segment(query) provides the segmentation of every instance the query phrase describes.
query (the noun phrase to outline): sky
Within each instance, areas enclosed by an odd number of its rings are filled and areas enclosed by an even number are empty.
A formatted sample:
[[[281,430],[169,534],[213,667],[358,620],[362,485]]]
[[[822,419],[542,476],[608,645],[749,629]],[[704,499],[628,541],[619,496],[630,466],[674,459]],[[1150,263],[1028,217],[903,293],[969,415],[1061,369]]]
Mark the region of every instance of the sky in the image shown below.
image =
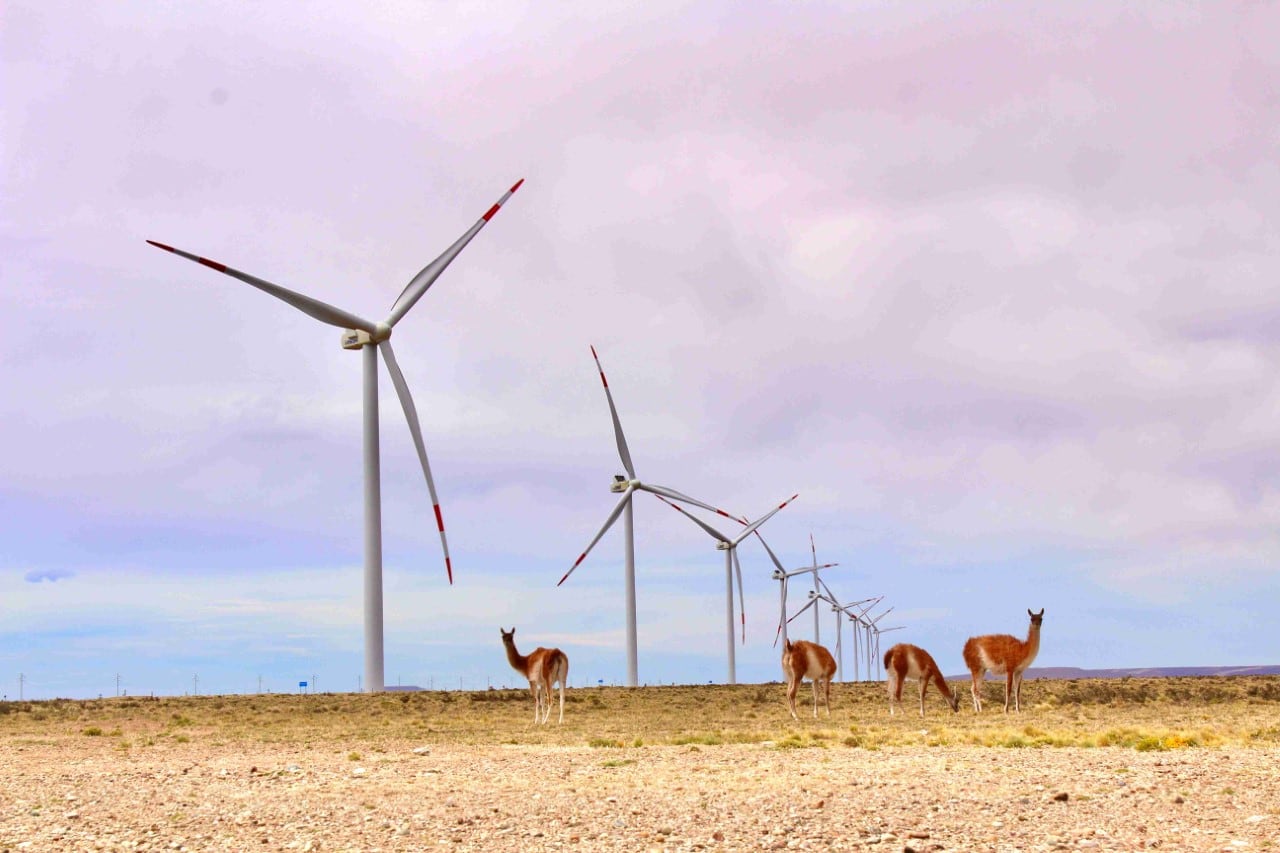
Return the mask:
[[[339,332],[240,282],[145,244],[148,238],[208,257],[378,321],[408,282],[521,178],[526,181],[395,329],[395,350],[418,408],[449,538],[456,583],[448,585],[430,500],[388,376],[380,380],[387,683],[471,689],[523,683],[504,659],[498,628],[517,626],[517,645],[563,647],[573,686],[623,682],[625,658],[621,523],[556,587],[617,501],[607,486],[622,468],[591,345],[606,371],[638,475],[752,519],[798,493],[761,531],[787,568],[836,561],[822,576],[842,602],[880,596],[882,641],[923,645],[949,675],[963,673],[961,646],[974,633],[1026,633],[1028,609],[1046,609],[1038,666],[1117,667],[1277,664],[1280,539],[1280,160],[1280,6],[1268,3],[690,3],[312,3],[303,17],[289,4],[12,2],[0,15],[0,695],[33,698],[110,695],[358,690],[362,685],[361,359],[339,347]],[[640,682],[720,683],[727,679],[724,558],[708,535],[646,494],[635,500]],[[739,682],[778,681],[778,587],[762,547],[741,545],[747,633],[735,650]],[[839,632],[846,679],[855,677],[851,622]],[[823,612],[819,640],[835,646],[835,613]],[[789,632],[812,639],[808,613]]]

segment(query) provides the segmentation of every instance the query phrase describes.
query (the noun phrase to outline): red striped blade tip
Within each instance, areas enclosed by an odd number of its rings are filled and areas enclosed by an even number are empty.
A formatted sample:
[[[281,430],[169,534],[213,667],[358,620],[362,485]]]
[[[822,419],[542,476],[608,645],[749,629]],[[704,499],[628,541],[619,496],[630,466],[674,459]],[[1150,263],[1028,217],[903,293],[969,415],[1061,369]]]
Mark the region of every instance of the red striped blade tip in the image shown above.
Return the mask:
[[[513,193],[518,190],[523,183],[525,179],[521,178],[512,186],[509,192]]]
[[[450,557],[446,557],[446,564],[448,579],[449,582],[452,586],[453,580],[453,575],[451,561]]]
[[[175,249],[172,247],[162,243],[148,239],[146,242],[151,245],[169,252],[175,252]]]
[[[444,533],[444,527],[441,510],[439,504],[434,504],[433,506],[436,519],[438,524],[438,528],[440,532]]]

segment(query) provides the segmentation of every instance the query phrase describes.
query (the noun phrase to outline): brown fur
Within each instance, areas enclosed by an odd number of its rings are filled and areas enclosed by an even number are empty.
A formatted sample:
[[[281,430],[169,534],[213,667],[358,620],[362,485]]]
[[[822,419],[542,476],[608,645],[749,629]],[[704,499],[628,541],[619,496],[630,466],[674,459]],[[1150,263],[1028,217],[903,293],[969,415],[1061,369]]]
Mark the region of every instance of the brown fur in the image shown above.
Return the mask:
[[[966,642],[963,649],[963,657],[972,677],[971,690],[975,712],[982,711],[981,685],[987,671],[1006,675],[1004,711],[1008,713],[1011,694],[1014,702],[1015,711],[1020,712],[1020,692],[1024,673],[1039,652],[1041,627],[1044,611],[1043,607],[1038,614],[1027,611],[1031,619],[1027,639],[1022,641],[1010,635],[988,635],[973,637]]]
[[[953,693],[933,658],[926,650],[913,645],[904,643],[895,645],[887,651],[884,657],[884,666],[887,674],[890,712],[894,713],[895,702],[901,704],[902,685],[908,677],[919,681],[920,716],[924,718],[924,699],[929,683],[934,683],[953,712],[958,711],[959,697]]]
[[[500,628],[500,632],[510,665],[528,679],[535,703],[535,723],[545,723],[550,719],[552,686],[559,682],[559,722],[563,724],[564,694],[567,682],[568,664],[567,655],[559,649],[538,647],[527,656],[519,655],[514,642],[515,627],[509,632]]]
[[[816,643],[787,640],[782,656],[782,669],[786,680],[788,705],[792,717],[798,721],[796,706],[796,694],[803,679],[808,678],[812,680],[814,697],[814,718],[817,718],[818,699],[820,686],[824,689],[826,712],[830,716],[831,680],[836,671],[836,663],[828,649]]]

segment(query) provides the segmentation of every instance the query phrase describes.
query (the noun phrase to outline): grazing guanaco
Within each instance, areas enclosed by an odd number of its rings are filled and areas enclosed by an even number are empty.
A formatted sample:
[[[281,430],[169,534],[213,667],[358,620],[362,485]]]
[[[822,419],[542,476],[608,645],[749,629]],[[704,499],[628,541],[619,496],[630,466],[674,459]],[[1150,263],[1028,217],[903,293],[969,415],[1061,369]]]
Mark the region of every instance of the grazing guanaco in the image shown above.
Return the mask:
[[[901,704],[903,683],[909,678],[917,680],[919,684],[920,717],[924,718],[924,697],[930,683],[934,683],[952,711],[958,712],[959,698],[951,689],[931,655],[923,649],[911,644],[902,643],[892,646],[884,655],[884,665],[887,676],[890,714],[894,713],[895,703]]]

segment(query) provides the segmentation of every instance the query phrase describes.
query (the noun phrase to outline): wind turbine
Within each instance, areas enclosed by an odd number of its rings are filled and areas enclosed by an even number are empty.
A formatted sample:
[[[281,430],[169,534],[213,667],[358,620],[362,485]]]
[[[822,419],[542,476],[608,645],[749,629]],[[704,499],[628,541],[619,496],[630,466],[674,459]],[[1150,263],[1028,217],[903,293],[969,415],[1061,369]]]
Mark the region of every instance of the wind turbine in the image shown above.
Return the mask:
[[[814,586],[813,591],[816,595],[819,591],[820,578],[819,570],[827,566],[818,566],[816,555],[816,548],[812,533],[810,533],[811,551],[813,558],[812,571],[813,569],[813,580]],[[819,620],[818,608],[814,607],[814,643],[820,643]]]
[[[385,321],[373,322],[313,298],[211,260],[149,239],[147,243],[238,279],[285,302],[317,320],[342,329],[341,346],[347,350],[363,350],[364,559],[364,691],[382,692],[384,683],[380,460],[378,424],[378,355],[380,350],[406,417],[431,498],[442,545],[448,578],[452,584],[452,569],[439,502],[430,469],[416,409],[389,340],[395,326],[473,238],[522,184],[523,178],[512,187],[452,245],[411,279],[394,303]]]
[[[881,667],[879,658],[880,648],[879,638],[882,631],[878,626],[879,621],[895,608],[891,606],[867,622],[868,640],[868,651],[872,653],[872,662],[874,663],[877,674],[876,681],[880,680],[879,675],[881,671]],[[874,649],[872,649],[872,634],[874,634]],[[870,675],[871,663],[868,669]]]
[[[614,401],[596,351],[592,345],[591,350],[605,391],[611,414],[620,460],[628,476],[615,475],[609,490],[622,496],[600,530],[557,584],[562,585],[583,561],[595,545],[617,520],[620,515],[624,516],[625,590],[627,657],[627,686],[634,687],[638,682],[638,664],[635,585],[633,499],[635,492],[645,491],[683,503],[690,504],[736,521],[734,517],[723,511],[667,487],[641,481],[637,478]]]
[[[725,552],[726,602],[728,664],[728,684],[736,684],[736,676],[733,607],[733,576],[736,569],[743,629],[743,640],[745,644],[745,609],[741,569],[736,550],[738,545],[774,515],[796,498],[797,493],[754,522],[750,523],[732,539],[675,504],[658,495],[659,500],[689,518],[717,541],[716,548]]]
[[[789,579],[798,575],[812,572],[816,574],[820,569],[838,566],[838,563],[830,563],[805,567],[789,571],[784,568],[776,555],[761,535],[757,535],[776,568],[771,574],[772,579],[780,581],[780,617],[777,631],[775,637],[775,647],[780,637],[784,642],[787,638],[786,627],[789,622],[786,612]]]
[[[840,672],[841,681],[845,682],[842,659],[842,635],[841,624],[839,616],[842,611],[841,605],[824,581],[822,585],[822,592],[809,591],[809,601],[791,617],[792,620],[799,617],[802,613],[812,607],[817,614],[820,609],[816,606],[819,600],[829,604],[836,615],[837,638],[836,645],[836,653],[837,671]]]
[[[854,623],[855,628],[852,632],[853,644],[853,654],[855,683],[859,680],[859,661],[860,657],[859,632],[863,626],[859,615],[854,612],[859,606],[864,605],[874,606],[883,596],[876,598],[871,598],[838,607],[838,612],[843,613]]]
[[[885,596],[881,595],[862,602],[866,604],[857,614],[850,614],[852,619],[862,631],[864,637],[863,641],[867,664],[868,681],[870,681],[873,668],[871,658],[871,627],[867,617],[869,611],[882,601]]]

